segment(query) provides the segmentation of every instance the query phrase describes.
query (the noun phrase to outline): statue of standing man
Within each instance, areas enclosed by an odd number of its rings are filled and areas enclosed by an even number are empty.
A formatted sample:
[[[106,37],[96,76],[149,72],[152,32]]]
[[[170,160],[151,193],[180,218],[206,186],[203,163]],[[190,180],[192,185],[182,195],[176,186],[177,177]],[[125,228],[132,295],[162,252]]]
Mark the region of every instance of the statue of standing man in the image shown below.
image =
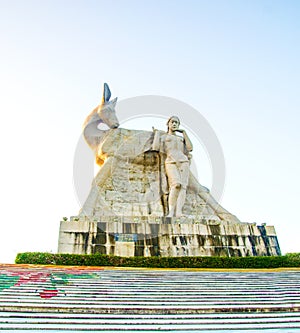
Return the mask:
[[[177,116],[171,116],[167,122],[168,132],[164,133],[154,130],[153,150],[159,151],[163,157],[163,163],[168,185],[168,213],[167,217],[181,217],[184,203],[185,203],[187,186],[189,177],[190,153],[193,149],[192,144],[185,130],[179,129],[180,121]],[[182,135],[178,135],[175,133],[181,133]]]

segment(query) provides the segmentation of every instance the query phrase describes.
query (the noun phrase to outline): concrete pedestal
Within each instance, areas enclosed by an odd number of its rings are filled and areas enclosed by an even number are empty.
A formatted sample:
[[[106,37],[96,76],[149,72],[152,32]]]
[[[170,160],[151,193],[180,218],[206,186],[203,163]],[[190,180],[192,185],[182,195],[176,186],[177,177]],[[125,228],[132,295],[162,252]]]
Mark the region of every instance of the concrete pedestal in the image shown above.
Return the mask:
[[[58,250],[59,253],[87,254],[97,253],[121,256],[160,256],[164,257],[193,256],[268,256],[281,254],[274,226],[260,225],[249,223],[231,223],[207,220],[198,220],[183,218],[143,217],[121,217],[107,216],[94,221],[83,218],[74,217],[69,221],[61,221]]]

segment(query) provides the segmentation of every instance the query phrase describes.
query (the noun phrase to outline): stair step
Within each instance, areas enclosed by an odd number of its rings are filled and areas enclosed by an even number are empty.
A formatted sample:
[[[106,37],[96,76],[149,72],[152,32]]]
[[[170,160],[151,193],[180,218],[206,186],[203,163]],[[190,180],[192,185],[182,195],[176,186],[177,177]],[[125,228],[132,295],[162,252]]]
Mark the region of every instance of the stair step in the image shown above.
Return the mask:
[[[71,332],[98,331],[105,332],[182,332],[222,332],[243,331],[248,333],[262,331],[272,332],[300,332],[300,270],[248,272],[226,271],[203,271],[199,270],[189,271],[167,270],[123,269],[118,270],[112,269],[38,266],[0,265],[0,331],[33,332],[37,331],[50,332],[58,331]]]

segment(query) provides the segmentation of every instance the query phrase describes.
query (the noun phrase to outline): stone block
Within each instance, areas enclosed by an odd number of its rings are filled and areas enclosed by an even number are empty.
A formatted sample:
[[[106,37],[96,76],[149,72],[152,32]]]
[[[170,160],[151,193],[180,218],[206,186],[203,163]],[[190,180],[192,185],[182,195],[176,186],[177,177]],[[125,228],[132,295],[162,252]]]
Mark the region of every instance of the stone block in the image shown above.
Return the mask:
[[[106,222],[106,232],[109,234],[118,232],[117,229],[118,223],[116,222],[109,222],[111,223]]]
[[[189,234],[193,231],[190,229],[192,229],[190,225],[188,224],[180,224],[180,234],[187,235],[185,234]]]
[[[267,226],[266,224],[265,229],[267,237],[268,236],[276,236],[276,234],[275,227],[273,226]]]
[[[249,225],[250,234],[255,236],[260,237],[261,235],[260,231],[257,226],[253,224],[249,224],[248,227]]]
[[[126,242],[120,241],[122,242],[116,241],[115,244],[115,255],[117,256],[130,257],[134,256],[135,250],[134,242]]]
[[[171,237],[170,239],[169,235],[164,235],[159,238],[160,242],[160,244],[161,248],[165,248],[170,246],[171,244]]]
[[[127,202],[113,202],[112,207],[112,209],[115,215],[132,217],[132,204]],[[122,215],[123,214],[125,215]]]
[[[105,193],[105,200],[108,201],[118,202],[122,202],[124,201],[123,194],[117,191],[113,190],[106,190]]]
[[[238,225],[236,224],[225,224],[224,227],[225,233],[228,235],[236,235],[241,232],[240,231],[239,229],[238,231]]]
[[[201,224],[199,226],[198,224],[199,230],[199,234],[202,235],[209,235],[210,233],[208,229],[207,225]]]
[[[97,223],[85,221],[86,222],[80,221],[73,221],[75,222],[67,221],[61,221],[60,226],[60,231],[63,232],[97,232]]]
[[[72,232],[60,232],[59,242],[62,244],[74,244],[76,241],[76,233]]]
[[[251,235],[256,231],[252,229],[254,228],[251,228],[248,224],[245,224],[241,225],[237,227],[239,237],[240,236],[247,236]]]
[[[142,223],[138,223],[137,225],[136,232],[139,234],[146,234],[146,223],[144,222]]]

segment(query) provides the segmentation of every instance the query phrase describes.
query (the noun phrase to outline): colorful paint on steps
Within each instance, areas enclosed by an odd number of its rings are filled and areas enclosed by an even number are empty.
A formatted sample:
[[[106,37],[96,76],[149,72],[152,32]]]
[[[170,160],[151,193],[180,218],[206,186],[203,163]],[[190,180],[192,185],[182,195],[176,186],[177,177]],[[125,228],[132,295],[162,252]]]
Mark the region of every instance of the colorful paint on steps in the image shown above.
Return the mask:
[[[46,269],[39,270],[21,269],[14,270],[6,269],[0,269],[0,290],[7,289],[14,287],[18,287],[27,284],[36,285],[37,289],[35,291],[37,295],[44,299],[49,299],[61,295],[66,295],[65,290],[61,288],[64,285],[72,284],[71,280],[98,278],[100,276],[94,273],[85,272],[84,270],[64,269],[64,271],[56,271],[52,269],[51,271]],[[40,284],[50,285],[46,288],[40,288]]]

